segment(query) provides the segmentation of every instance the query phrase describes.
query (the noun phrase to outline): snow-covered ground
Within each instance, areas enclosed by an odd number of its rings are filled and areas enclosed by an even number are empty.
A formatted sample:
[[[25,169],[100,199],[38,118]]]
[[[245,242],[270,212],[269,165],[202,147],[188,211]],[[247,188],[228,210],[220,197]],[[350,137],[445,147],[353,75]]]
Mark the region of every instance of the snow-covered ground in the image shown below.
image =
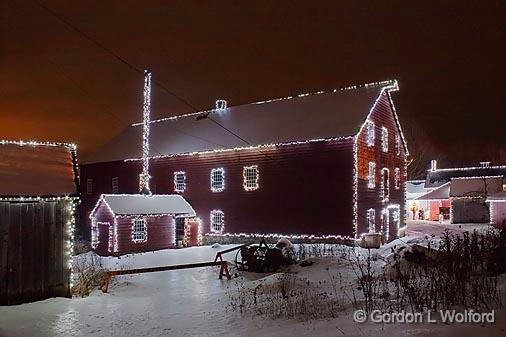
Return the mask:
[[[336,318],[328,320],[314,320],[306,321],[282,319],[273,319],[263,316],[247,315],[243,317],[238,313],[227,310],[229,294],[236,289],[236,282],[242,282],[247,288],[261,281],[268,282],[276,275],[259,275],[227,281],[218,279],[218,267],[150,273],[117,277],[109,288],[109,293],[104,294],[97,290],[88,297],[71,299],[57,298],[18,306],[0,307],[0,336],[92,336],[96,337],[103,336],[248,336],[390,336],[506,336],[506,310],[496,312],[496,324],[477,325],[417,324],[392,324],[382,325],[371,323],[360,324],[353,321],[353,309],[345,310]],[[181,263],[200,262],[213,260],[216,252],[231,246],[210,247],[204,246],[131,255],[118,258],[102,258],[103,267],[112,269],[157,266]],[[337,257],[316,259],[313,265],[306,267],[297,266],[292,270],[298,279],[316,281],[325,278],[329,270],[342,273],[345,280],[353,276],[352,271]],[[385,258],[393,245],[402,245],[419,239],[421,235],[430,235],[441,230],[434,223],[428,224],[416,222],[408,224],[408,237],[390,243],[374,252]],[[235,251],[224,256],[229,262],[234,259]]]

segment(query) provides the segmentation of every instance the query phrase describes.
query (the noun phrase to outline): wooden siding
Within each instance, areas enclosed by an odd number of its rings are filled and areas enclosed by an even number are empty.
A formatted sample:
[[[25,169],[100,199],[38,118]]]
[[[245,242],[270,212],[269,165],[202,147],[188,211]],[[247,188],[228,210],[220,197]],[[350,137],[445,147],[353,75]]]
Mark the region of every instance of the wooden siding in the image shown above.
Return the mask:
[[[367,146],[367,128],[365,125],[358,135],[357,144],[357,236],[368,231],[367,220],[367,209],[375,209],[375,222],[377,230],[382,230],[382,212],[387,206],[397,204],[400,206],[399,214],[400,226],[404,226],[406,168],[405,163],[406,153],[403,146],[401,137],[400,152],[398,156],[396,152],[395,141],[396,134],[400,137],[400,132],[397,126],[392,109],[391,103],[387,94],[383,93],[369,117],[369,120],[373,121],[375,126],[375,139],[374,146]],[[390,184],[389,188],[390,196],[388,202],[383,202],[381,187],[381,170],[388,167],[390,180]],[[368,188],[368,178],[369,162],[375,162],[375,188]],[[388,152],[382,152],[381,143],[381,138],[382,126],[388,129]],[[394,172],[395,168],[400,168],[400,188],[395,190]],[[390,226],[389,231],[390,235],[388,240],[392,239],[397,236],[397,228]]]
[[[97,254],[102,255],[108,255],[113,254],[113,247],[111,247],[111,251],[109,253],[109,230],[114,226],[115,220],[114,216],[104,202],[102,201],[96,210],[93,219],[95,223],[98,227],[98,243],[94,250]]]
[[[118,251],[119,255],[130,253],[142,252],[170,248],[174,247],[173,223],[171,216],[162,216],[158,217],[145,217],[147,225],[147,240],[144,242],[132,242],[132,226],[134,217],[117,217],[117,229]]]
[[[490,201],[490,209],[491,223],[492,223],[494,227],[499,228],[506,229],[506,202],[502,201]]]
[[[266,148],[172,157],[157,159],[150,162],[152,193],[174,193],[174,171],[186,171],[186,190],[180,194],[193,206],[202,221],[203,234],[210,231],[210,212],[214,209],[222,210],[225,215],[225,233],[265,233],[329,235],[327,234],[353,235],[353,138],[340,141],[326,141]],[[93,195],[88,195],[83,191],[82,217],[93,208],[101,193],[111,193],[111,177],[119,176],[119,193],[137,193],[139,184],[138,175],[141,171],[141,161],[115,162],[83,165],[81,172],[82,180],[93,178]],[[258,165],[259,175],[259,189],[254,191],[245,191],[243,187],[243,166]],[[225,188],[223,192],[213,193],[210,188],[210,170],[222,166],[225,171]],[[89,223],[80,222],[89,237]]]
[[[56,202],[13,203],[5,202],[0,202],[0,304],[17,304],[58,296],[70,297],[70,270],[67,259],[65,247],[68,239],[67,226],[71,216],[69,210],[70,202],[66,201]]]
[[[125,216],[115,217],[102,201],[94,214],[93,220],[99,227],[98,246],[93,250],[101,255],[122,255],[132,253],[150,251],[174,247],[174,234],[172,216],[166,216],[145,217],[147,225],[147,242],[134,242],[132,239],[132,224],[133,220],[137,216]],[[113,230],[116,223],[116,239],[111,232],[113,246],[109,252],[109,230]],[[114,241],[117,241],[117,246],[118,250],[114,252]],[[110,226],[104,224],[106,223],[110,224]]]

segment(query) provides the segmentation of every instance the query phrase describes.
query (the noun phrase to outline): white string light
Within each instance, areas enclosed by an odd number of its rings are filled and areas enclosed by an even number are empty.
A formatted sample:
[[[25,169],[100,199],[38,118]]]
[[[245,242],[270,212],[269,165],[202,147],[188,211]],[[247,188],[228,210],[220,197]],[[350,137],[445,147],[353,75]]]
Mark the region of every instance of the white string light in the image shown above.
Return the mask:
[[[292,96],[277,98],[249,103],[249,104],[254,105],[264,104],[274,102],[309,96],[319,95],[339,92],[340,91],[345,91],[358,89],[363,88],[367,89],[376,87],[384,89],[386,88],[389,90],[394,91],[398,90],[398,85],[397,80],[388,80],[358,85],[350,86],[338,89],[335,89],[327,91],[319,91],[311,93],[304,93]],[[213,109],[200,111],[184,114],[176,116],[166,117],[155,120],[150,121],[150,123],[158,123],[170,120],[176,120],[181,118],[201,115],[206,114],[213,112]],[[143,125],[143,122],[137,122],[130,125],[133,126],[138,126]]]
[[[143,115],[143,141],[142,145],[143,163],[143,170],[141,178],[142,191],[148,194],[152,194],[149,185],[150,176],[149,173],[149,149],[150,121],[151,99],[151,72],[146,70],[144,73],[145,77],[144,82],[144,92]]]
[[[174,172],[174,188],[175,192],[177,192],[181,193],[185,191],[186,187],[186,173],[183,171],[176,171],[178,172]]]
[[[212,168],[210,175],[210,179],[211,191],[214,192],[221,192],[225,190],[225,172],[224,168],[214,168],[213,170]]]
[[[220,210],[212,210],[210,214],[211,232],[216,232],[223,233],[225,228],[225,223],[224,212]]]
[[[304,234],[284,234],[274,233],[270,234],[256,233],[208,233],[204,235],[210,237],[219,237],[242,238],[271,238],[276,239],[283,238],[299,240],[336,240],[352,242],[353,240],[350,236],[334,235],[321,235],[323,236]]]
[[[285,146],[298,145],[303,145],[316,142],[337,142],[346,140],[350,140],[355,138],[355,136],[344,136],[340,137],[322,138],[300,141],[295,141],[279,143],[262,144],[258,145],[232,148],[218,149],[199,151],[171,154],[161,155],[148,157],[152,160],[186,156],[205,155],[210,154],[223,153],[235,151],[254,150],[265,148],[272,148]],[[122,160],[126,162],[133,161],[139,161],[143,158],[129,158]]]
[[[253,165],[251,166],[247,166],[243,167],[243,187],[245,191],[253,191],[258,189],[259,187],[259,182],[258,184],[259,176],[258,167],[257,165]]]

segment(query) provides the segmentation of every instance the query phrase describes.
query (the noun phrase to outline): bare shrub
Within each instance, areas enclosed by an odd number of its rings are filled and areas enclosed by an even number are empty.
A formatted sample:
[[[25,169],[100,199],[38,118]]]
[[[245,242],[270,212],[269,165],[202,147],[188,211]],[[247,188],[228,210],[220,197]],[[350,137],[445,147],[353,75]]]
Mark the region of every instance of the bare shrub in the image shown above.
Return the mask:
[[[343,258],[347,257],[350,248],[342,245],[332,244],[296,244],[293,248],[293,255],[295,260],[298,261],[313,257],[339,257]]]
[[[252,288],[246,288],[242,282],[236,282],[236,287],[235,291],[229,293],[229,303],[227,308],[234,311],[238,311],[244,315],[249,313],[259,315],[264,315],[274,318],[298,318],[304,320],[327,318],[332,318],[336,317],[340,308],[338,293],[328,288],[337,290],[336,281],[333,288],[331,282],[323,281],[315,283],[308,280],[304,281],[296,278],[295,274],[289,273],[281,273],[274,276],[275,278],[274,282],[266,283],[265,279],[259,281],[257,285]]]
[[[387,268],[388,272],[378,273],[371,266],[371,252],[364,258],[350,258],[351,267],[356,271],[359,294],[351,287],[353,306],[369,312],[375,308],[398,311],[408,309],[415,311],[450,309],[461,307],[468,309],[488,309],[499,304],[500,300],[497,284],[497,276],[504,272],[504,252],[506,245],[504,232],[490,231],[482,234],[475,231],[471,233],[465,233],[461,236],[445,232],[438,245],[427,237],[427,247],[413,246],[400,249],[393,249]]]
[[[73,267],[74,275],[74,285],[72,289],[73,294],[77,296],[84,297],[88,296],[94,288],[98,288],[101,284],[104,270],[100,257],[94,254],[87,254],[76,259],[75,258]]]

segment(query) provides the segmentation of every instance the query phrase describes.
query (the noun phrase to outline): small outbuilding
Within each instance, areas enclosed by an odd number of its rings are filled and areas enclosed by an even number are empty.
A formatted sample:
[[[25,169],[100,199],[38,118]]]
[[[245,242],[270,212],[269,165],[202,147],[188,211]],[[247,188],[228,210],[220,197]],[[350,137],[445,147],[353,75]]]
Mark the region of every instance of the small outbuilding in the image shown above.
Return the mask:
[[[0,141],[0,305],[9,305],[35,301],[57,296],[71,297],[72,273],[73,238],[75,218],[75,208],[78,201],[78,174],[76,158],[76,147],[72,144],[46,142]]]
[[[92,247],[99,255],[121,255],[176,247],[176,223],[189,223],[193,222],[185,220],[195,218],[196,213],[189,203],[180,195],[116,194],[103,194],[90,214],[92,230]],[[185,233],[198,235],[199,231],[188,228]],[[188,238],[188,242],[198,242],[198,238]]]
[[[444,220],[449,220],[450,218],[451,201],[450,198],[450,181],[442,185],[419,197],[415,199],[418,202],[425,202],[426,204],[427,210],[425,215],[425,219],[434,221],[438,221],[441,213]]]
[[[490,222],[494,227],[506,229],[506,191],[502,191],[488,197],[488,202],[490,206]]]

